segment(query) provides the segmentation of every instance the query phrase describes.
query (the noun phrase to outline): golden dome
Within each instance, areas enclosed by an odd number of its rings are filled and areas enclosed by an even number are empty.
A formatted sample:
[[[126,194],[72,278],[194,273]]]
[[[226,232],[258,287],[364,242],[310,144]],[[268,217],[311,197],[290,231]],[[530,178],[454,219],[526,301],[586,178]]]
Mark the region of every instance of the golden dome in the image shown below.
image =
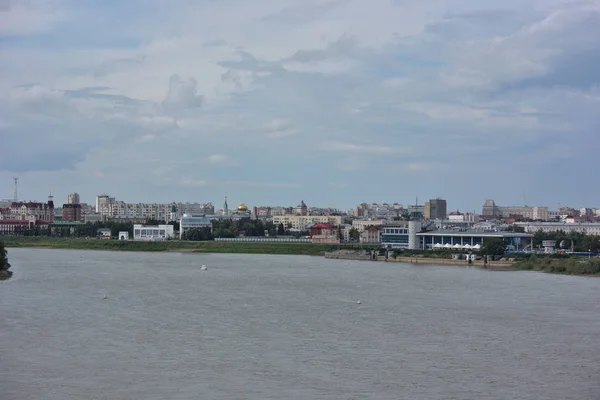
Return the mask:
[[[240,212],[244,212],[248,211],[248,207],[242,202],[237,208],[238,211]]]

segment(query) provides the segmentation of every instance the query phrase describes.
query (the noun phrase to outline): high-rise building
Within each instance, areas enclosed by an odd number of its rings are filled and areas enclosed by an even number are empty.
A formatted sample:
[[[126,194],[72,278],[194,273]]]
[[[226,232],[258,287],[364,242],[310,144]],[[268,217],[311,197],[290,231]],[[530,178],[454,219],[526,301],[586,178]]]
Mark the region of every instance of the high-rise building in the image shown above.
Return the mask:
[[[436,199],[432,199],[425,203],[424,210],[424,215],[425,219],[445,219],[447,215],[447,201],[442,199],[438,198]]]
[[[67,204],[63,204],[62,209],[62,216],[64,221],[82,221],[82,211],[81,204],[75,203],[69,203]]]
[[[78,193],[74,192],[68,195],[68,204],[80,204],[80,197]]]

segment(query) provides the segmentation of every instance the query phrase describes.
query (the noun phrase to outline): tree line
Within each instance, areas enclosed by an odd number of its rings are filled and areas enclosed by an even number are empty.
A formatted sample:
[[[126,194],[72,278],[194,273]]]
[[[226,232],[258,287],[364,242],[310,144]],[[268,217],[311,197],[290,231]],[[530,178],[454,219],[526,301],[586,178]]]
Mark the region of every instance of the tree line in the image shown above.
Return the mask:
[[[291,235],[297,237],[308,235],[308,231],[290,233],[282,224],[276,225],[272,221],[264,222],[258,219],[250,219],[234,220],[213,220],[213,233],[208,229],[191,229],[183,233],[182,240],[214,240],[214,238],[234,238],[242,235],[255,237]],[[62,226],[49,226],[17,227],[12,234],[23,236],[44,236],[86,238],[98,237],[98,229],[111,229],[111,237],[118,237],[119,233],[125,231],[133,238],[133,222],[89,222],[74,227]],[[176,221],[166,223],[160,220],[148,220],[144,225],[159,225],[163,224],[174,225],[174,232],[179,232],[180,223]]]
[[[538,231],[534,233],[533,244],[536,248],[542,245],[542,241],[551,240],[555,242],[555,247],[558,248],[569,249],[569,251],[572,247],[575,252],[586,252],[590,251],[595,253],[600,251],[600,236],[596,235],[589,235],[578,232],[572,232],[566,233],[565,231],[559,230],[560,231],[546,232]]]

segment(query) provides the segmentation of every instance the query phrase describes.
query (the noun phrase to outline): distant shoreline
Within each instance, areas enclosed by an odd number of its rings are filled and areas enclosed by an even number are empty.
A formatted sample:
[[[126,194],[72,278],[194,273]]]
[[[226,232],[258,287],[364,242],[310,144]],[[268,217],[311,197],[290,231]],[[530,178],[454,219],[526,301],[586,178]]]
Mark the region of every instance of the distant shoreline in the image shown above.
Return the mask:
[[[6,236],[2,238],[7,248],[65,249],[74,250],[95,250],[153,252],[207,253],[269,254],[292,255],[310,255],[323,256],[327,252],[336,249],[335,245],[285,242],[223,242],[211,241],[197,242],[172,240],[174,241],[127,241],[92,239],[37,237],[26,237]]]
[[[376,260],[372,260],[366,252],[352,251],[350,246],[327,244],[299,243],[287,242],[232,242],[210,241],[201,242],[183,241],[164,241],[158,242],[128,241],[70,238],[4,236],[0,238],[5,244],[5,248],[27,248],[48,249],[153,252],[203,253],[246,254],[301,255],[320,256],[331,259],[338,259],[435,265],[440,266],[470,266],[493,271],[534,271],[566,275],[593,277],[600,277],[600,261],[577,259],[553,259],[542,256],[534,259],[510,261],[506,260],[484,263],[479,260],[469,264],[464,260],[416,256],[406,257],[389,257],[386,261],[384,256],[378,256]],[[343,247],[347,247],[346,251],[339,252]]]
[[[402,263],[443,266],[454,266],[473,267],[493,271],[531,271],[548,273],[562,275],[566,275],[586,277],[600,277],[600,261],[596,262],[592,262],[584,259],[553,259],[549,257],[542,257],[526,260],[514,260],[490,261],[486,263],[482,260],[472,261],[470,265],[466,260],[458,260],[446,258],[424,257],[415,256],[407,257],[400,256],[392,257],[378,256],[374,258],[364,252],[349,251],[343,250],[331,252],[325,254],[325,258],[391,263]]]

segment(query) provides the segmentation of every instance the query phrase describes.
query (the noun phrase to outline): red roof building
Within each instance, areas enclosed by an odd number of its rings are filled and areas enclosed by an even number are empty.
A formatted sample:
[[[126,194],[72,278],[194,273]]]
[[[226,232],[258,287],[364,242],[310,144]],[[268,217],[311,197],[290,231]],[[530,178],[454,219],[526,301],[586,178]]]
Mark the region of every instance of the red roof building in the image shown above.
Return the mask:
[[[317,223],[309,228],[309,234],[311,239],[313,243],[340,243],[339,230],[332,225],[327,223]]]

